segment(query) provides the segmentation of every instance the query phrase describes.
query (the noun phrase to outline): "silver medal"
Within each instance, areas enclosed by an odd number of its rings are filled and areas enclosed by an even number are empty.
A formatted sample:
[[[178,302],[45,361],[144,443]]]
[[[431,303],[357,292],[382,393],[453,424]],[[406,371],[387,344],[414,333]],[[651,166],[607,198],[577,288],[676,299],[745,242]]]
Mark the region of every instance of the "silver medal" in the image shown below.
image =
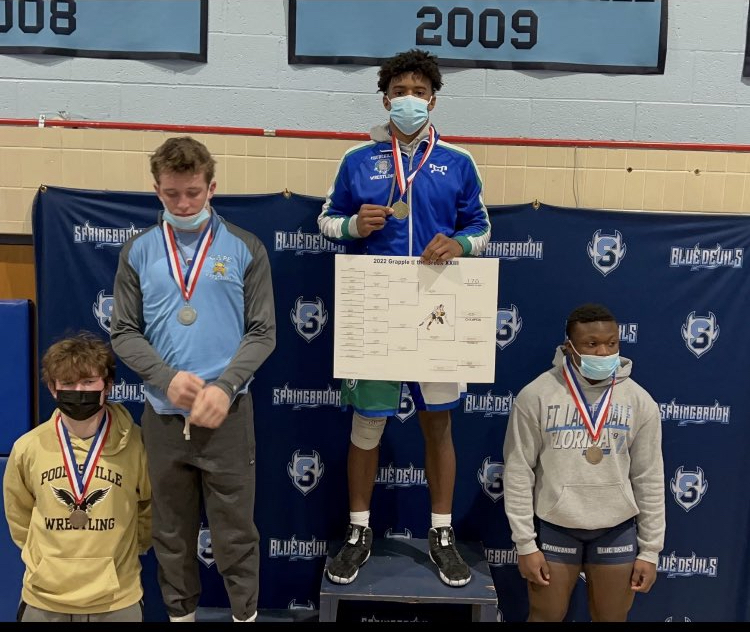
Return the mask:
[[[197,317],[197,311],[193,307],[189,305],[184,305],[178,312],[177,316],[177,320],[183,325],[187,326],[192,325],[196,321]]]

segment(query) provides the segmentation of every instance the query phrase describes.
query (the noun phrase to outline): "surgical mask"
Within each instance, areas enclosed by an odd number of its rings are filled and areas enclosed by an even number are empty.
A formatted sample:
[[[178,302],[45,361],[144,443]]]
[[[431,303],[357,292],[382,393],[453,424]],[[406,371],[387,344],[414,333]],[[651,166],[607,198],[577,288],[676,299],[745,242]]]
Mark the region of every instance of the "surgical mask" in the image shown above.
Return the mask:
[[[415,133],[424,126],[428,119],[428,109],[429,101],[410,95],[398,97],[389,100],[391,105],[390,116],[391,120],[401,132],[407,135],[411,135]]]
[[[180,217],[173,214],[164,206],[163,219],[176,229],[184,231],[194,231],[198,229],[202,223],[210,217],[210,212],[205,206],[199,213],[186,217]]]
[[[580,358],[580,371],[583,376],[589,379],[596,380],[603,380],[611,377],[620,365],[619,353],[603,356],[580,354],[570,342],[571,347]]]
[[[102,391],[58,390],[56,400],[58,409],[66,416],[77,421],[83,421],[92,417],[102,409],[101,397]]]

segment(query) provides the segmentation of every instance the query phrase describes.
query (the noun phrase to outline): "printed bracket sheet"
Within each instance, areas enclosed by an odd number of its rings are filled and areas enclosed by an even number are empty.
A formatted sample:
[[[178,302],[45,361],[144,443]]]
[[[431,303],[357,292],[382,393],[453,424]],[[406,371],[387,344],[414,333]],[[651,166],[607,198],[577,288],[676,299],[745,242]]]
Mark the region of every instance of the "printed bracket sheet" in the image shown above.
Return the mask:
[[[419,257],[336,254],[335,261],[334,376],[341,379],[366,379],[437,382],[494,383],[496,347],[495,340],[499,273],[499,260],[495,258],[459,258],[437,264],[423,264]]]

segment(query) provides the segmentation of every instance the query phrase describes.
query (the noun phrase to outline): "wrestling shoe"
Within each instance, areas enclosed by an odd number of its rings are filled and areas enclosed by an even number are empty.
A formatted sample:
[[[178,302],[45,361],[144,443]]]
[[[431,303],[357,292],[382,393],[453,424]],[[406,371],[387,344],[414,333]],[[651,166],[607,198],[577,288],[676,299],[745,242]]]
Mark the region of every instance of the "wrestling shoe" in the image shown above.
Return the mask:
[[[359,568],[369,559],[373,538],[372,529],[361,525],[349,524],[345,543],[326,568],[326,574],[332,582],[340,584],[348,584],[356,580]]]
[[[458,552],[455,546],[455,535],[452,527],[447,527],[430,528],[428,535],[430,559],[438,566],[440,578],[444,583],[450,586],[459,587],[467,584],[471,578],[470,569]]]

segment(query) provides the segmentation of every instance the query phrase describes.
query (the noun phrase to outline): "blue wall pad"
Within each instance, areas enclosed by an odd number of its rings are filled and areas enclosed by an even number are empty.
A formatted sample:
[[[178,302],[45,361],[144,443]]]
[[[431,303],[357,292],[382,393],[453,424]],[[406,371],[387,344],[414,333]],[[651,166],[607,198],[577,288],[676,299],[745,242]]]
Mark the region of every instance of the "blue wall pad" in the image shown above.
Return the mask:
[[[31,428],[32,420],[32,398],[31,365],[32,350],[31,337],[31,303],[27,300],[0,300],[0,408],[2,415],[0,422],[0,454],[8,455],[15,440]]]
[[[0,622],[15,622],[20,599],[22,580],[24,569],[19,548],[15,545],[11,538],[7,522],[4,518],[0,522],[0,564],[3,579],[2,584],[3,588],[0,592]],[[8,457],[0,457],[0,476],[4,476],[8,460]]]

